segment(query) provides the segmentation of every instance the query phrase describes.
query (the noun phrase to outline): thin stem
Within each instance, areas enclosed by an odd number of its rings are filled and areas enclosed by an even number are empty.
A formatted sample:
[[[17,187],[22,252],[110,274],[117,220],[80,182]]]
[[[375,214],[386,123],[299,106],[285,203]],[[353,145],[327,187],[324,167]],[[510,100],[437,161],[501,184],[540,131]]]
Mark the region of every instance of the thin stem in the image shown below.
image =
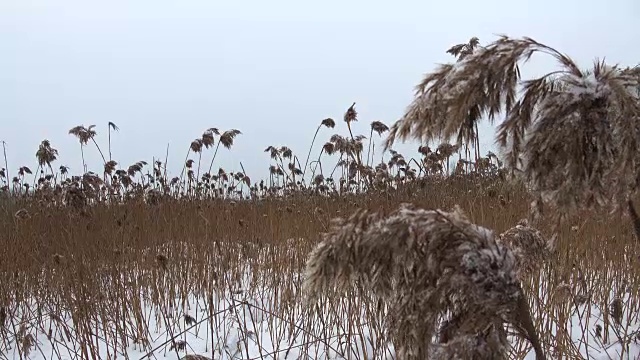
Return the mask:
[[[332,171],[330,175],[331,178],[333,178],[335,172],[343,157],[343,153],[341,153],[337,163],[336,164],[336,165]]]
[[[38,178],[39,180],[38,173],[40,170],[41,166],[39,163],[35,173],[34,174],[33,188],[34,190],[36,185]]]
[[[200,151],[199,154],[199,158],[197,171],[196,178],[196,183],[198,183],[200,178],[200,169],[201,165],[202,151]]]
[[[183,179],[184,179],[184,175],[186,168],[186,163],[188,160],[189,155],[191,151],[191,147],[189,147],[188,150],[187,154],[183,163],[183,166],[180,177],[180,187],[182,187]]]
[[[86,174],[87,172],[86,162],[85,161],[83,148],[84,146],[82,142],[80,142],[81,148],[81,153],[83,168],[83,173]]]
[[[208,172],[211,173],[212,167],[218,151],[220,145],[220,141],[218,141],[216,148],[214,152],[213,158],[212,158]]]
[[[372,126],[369,139],[369,143],[367,156],[366,165],[369,166],[369,159],[371,151],[372,144],[373,142],[372,138],[373,134],[373,128]]]
[[[357,151],[357,159],[354,154],[351,154],[355,161],[360,165],[362,164],[360,151]],[[353,141],[355,142],[355,138],[354,138],[350,124],[352,122],[347,122],[348,129],[352,140]]]
[[[169,142],[167,145],[165,157],[164,168],[164,174],[163,174],[165,182],[167,181],[167,166],[169,150],[169,144],[170,146]]]
[[[7,158],[6,147],[6,142],[4,141],[2,141],[3,150],[5,165],[5,176],[7,184],[8,185],[11,179],[9,174],[9,170]]]
[[[317,163],[320,163],[320,160],[322,155],[324,151],[324,147],[323,147],[320,152],[317,160]],[[313,179],[315,175],[317,168],[317,166],[316,166],[313,171],[311,176],[312,178]]]
[[[315,133],[311,144],[305,164],[302,176],[304,180],[304,178],[309,160],[311,152],[317,136],[322,125],[323,124],[319,125]]]
[[[104,164],[108,163],[107,162],[105,157],[99,146],[95,140],[95,139],[92,135],[91,139],[95,145],[99,152],[103,160]]]
[[[110,162],[112,159],[111,142],[111,126],[108,126],[108,148]]]

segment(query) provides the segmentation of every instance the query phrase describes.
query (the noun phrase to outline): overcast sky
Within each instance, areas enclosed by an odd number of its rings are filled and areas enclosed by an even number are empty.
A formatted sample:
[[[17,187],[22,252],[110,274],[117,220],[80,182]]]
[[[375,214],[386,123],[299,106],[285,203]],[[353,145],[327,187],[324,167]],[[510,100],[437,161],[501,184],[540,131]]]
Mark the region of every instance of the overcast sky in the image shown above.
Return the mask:
[[[304,160],[316,127],[324,117],[340,120],[334,130],[321,130],[316,150],[335,132],[347,133],[341,115],[355,101],[360,118],[354,129],[368,136],[370,121],[379,120],[391,125],[403,112],[412,99],[414,86],[438,63],[454,60],[444,50],[477,35],[483,44],[495,40],[495,35],[528,36],[568,53],[584,67],[589,67],[595,57],[606,57],[608,62],[628,65],[640,63],[640,3],[636,0],[565,0],[509,1],[495,0],[473,1],[311,1],[276,0],[266,1],[166,1],[160,0],[64,1],[0,0],[0,140],[6,141],[9,167],[13,175],[22,164],[36,169],[35,152],[41,140],[48,138],[60,153],[60,160],[53,165],[68,165],[75,174],[82,170],[78,141],[66,132],[73,126],[97,124],[98,143],[107,150],[107,122],[112,121],[121,128],[112,138],[113,156],[124,168],[135,161],[163,157],[170,143],[169,162],[172,175],[180,171],[189,143],[208,127],[242,130],[231,152],[221,149],[215,164],[234,172],[241,161],[254,181],[266,177],[269,158],[263,151],[268,145],[288,145]],[[553,62],[540,57],[523,67],[523,76],[533,76],[554,68]],[[101,160],[93,144],[85,150],[90,170],[101,173]],[[482,154],[493,147],[493,129],[485,124],[481,130]],[[414,153],[419,144],[407,144],[396,149]],[[203,162],[208,163],[213,153],[205,152]]]

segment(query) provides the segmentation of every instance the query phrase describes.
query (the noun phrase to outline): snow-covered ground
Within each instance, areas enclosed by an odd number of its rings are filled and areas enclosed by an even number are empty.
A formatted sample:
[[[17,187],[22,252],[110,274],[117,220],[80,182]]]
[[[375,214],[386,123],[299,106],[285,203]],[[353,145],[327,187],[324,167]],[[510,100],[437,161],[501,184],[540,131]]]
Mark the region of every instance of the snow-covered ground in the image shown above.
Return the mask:
[[[103,329],[99,328],[91,346],[95,346],[100,359],[122,358],[127,359],[179,359],[188,354],[198,354],[219,359],[361,359],[367,358],[394,359],[392,347],[386,344],[376,344],[376,334],[380,329],[373,329],[366,324],[359,324],[352,331],[351,337],[346,337],[347,327],[340,329],[335,325],[332,330],[321,329],[319,323],[312,324],[303,320],[304,310],[300,309],[300,319],[292,321],[281,319],[264,308],[265,304],[238,291],[237,293],[216,299],[214,316],[210,317],[205,300],[192,296],[184,307],[165,311],[144,306],[144,314],[148,323],[147,344],[141,341],[137,345],[131,340],[125,350],[114,352],[113,343]],[[600,359],[640,359],[639,339],[634,336],[636,328],[619,330],[614,327],[609,327],[609,340],[606,345],[596,333],[599,325],[604,323],[602,312],[592,306],[589,314],[586,304],[575,309],[572,316],[566,323],[568,333],[577,351],[583,358]],[[28,359],[83,359],[91,356],[92,350],[88,349],[86,354],[82,354],[73,334],[71,315],[64,319],[47,318],[39,329],[28,324],[13,323],[10,327],[31,335],[35,341],[28,354]],[[11,359],[25,358],[23,343],[17,346],[13,343],[3,345],[1,357]],[[531,350],[525,359],[536,359]],[[628,344],[622,357],[622,342]],[[624,339],[622,332],[630,334],[628,339]],[[548,358],[555,358],[551,349]],[[29,336],[21,336],[23,342]],[[581,329],[590,329],[586,333]],[[623,318],[623,325],[628,320]],[[314,315],[307,314],[308,319]]]
[[[164,308],[142,305],[142,311],[131,319],[131,324],[142,325],[142,337],[131,332],[128,346],[114,344],[113,334],[100,323],[93,324],[91,331],[92,342],[83,354],[76,338],[71,311],[64,317],[42,315],[38,321],[16,321],[8,324],[13,336],[9,336],[10,343],[0,344],[0,358],[15,359],[21,358],[36,359],[79,359],[92,358],[92,354],[97,353],[100,359],[156,359],[179,359],[188,354],[197,354],[220,359],[334,359],[349,358],[348,352],[352,352],[352,358],[361,359],[363,350],[370,356],[385,351],[387,356],[377,357],[393,359],[392,346],[376,346],[375,329],[369,329],[368,324],[358,324],[349,337],[343,333],[348,327],[348,321],[337,324],[329,331],[319,322],[316,314],[306,311],[306,306],[302,304],[285,318],[272,312],[262,296],[253,297],[241,290],[233,290],[213,299],[214,305],[210,307],[206,298],[191,295],[188,302],[177,306]],[[21,311],[17,311],[15,318],[21,318],[28,308],[35,308],[23,302]],[[133,340],[137,338],[145,338],[149,342]],[[181,299],[175,299],[174,304],[181,304]],[[25,347],[25,341],[32,343]],[[25,355],[25,348],[30,348]],[[120,350],[114,351],[117,346]]]
[[[572,357],[568,358],[601,360],[618,359],[640,359],[640,340],[637,314],[629,314],[623,310],[620,325],[616,326],[610,314],[610,309],[604,309],[606,314],[597,305],[585,303],[581,304],[573,303],[569,311],[571,315],[565,321],[555,318],[554,314],[542,314],[542,322],[550,322],[551,334],[540,333],[542,337],[548,337],[546,342],[547,358],[552,359],[560,358],[552,345],[557,338],[565,336],[570,339]],[[535,360],[535,353],[531,350],[524,359],[528,360]],[[534,310],[534,318],[540,317]],[[605,329],[604,323],[612,324]],[[629,301],[629,295],[622,302]],[[564,324],[563,328],[558,324]]]

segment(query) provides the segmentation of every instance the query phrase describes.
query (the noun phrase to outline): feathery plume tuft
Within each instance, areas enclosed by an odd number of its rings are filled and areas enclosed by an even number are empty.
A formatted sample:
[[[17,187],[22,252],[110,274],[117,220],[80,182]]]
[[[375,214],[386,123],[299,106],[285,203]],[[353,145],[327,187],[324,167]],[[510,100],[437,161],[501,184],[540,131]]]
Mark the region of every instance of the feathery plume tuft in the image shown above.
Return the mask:
[[[51,163],[57,159],[58,153],[56,149],[52,147],[49,140],[44,139],[41,143],[36,153],[36,157],[38,161],[39,166],[42,167],[46,165],[51,169]]]
[[[379,121],[373,121],[371,124],[371,129],[379,135],[389,130],[389,127],[385,124]]]
[[[554,233],[551,238],[546,239],[539,230],[529,226],[528,219],[521,219],[518,224],[499,235],[498,241],[513,250],[516,259],[518,272],[520,275],[524,274],[528,274],[539,269],[540,267],[554,252],[557,239],[557,233]]]
[[[225,148],[230,149],[232,145],[233,147],[234,140],[236,136],[242,134],[240,130],[235,129],[231,129],[224,132],[220,135],[219,141]]]
[[[323,145],[324,152],[329,155],[332,155],[335,151],[335,144],[331,142],[328,142]]]
[[[195,153],[199,153],[202,151],[203,143],[204,145],[203,140],[198,138],[198,139],[193,140],[190,145],[190,149]]]
[[[90,125],[88,128],[81,125],[74,127],[68,131],[68,133],[75,136],[79,139],[80,143],[86,145],[93,137],[97,135],[96,131],[94,129],[95,125]]]
[[[354,102],[347,110],[344,115],[344,120],[346,123],[350,123],[356,121],[357,121],[357,114],[358,114],[355,108],[356,103]]]
[[[334,128],[335,126],[335,121],[331,118],[327,118],[321,121],[321,125],[326,127],[329,128]]]
[[[215,141],[214,136],[216,133],[212,130],[218,130],[214,128],[210,128],[203,132],[201,140],[202,143],[207,149],[213,146]]]

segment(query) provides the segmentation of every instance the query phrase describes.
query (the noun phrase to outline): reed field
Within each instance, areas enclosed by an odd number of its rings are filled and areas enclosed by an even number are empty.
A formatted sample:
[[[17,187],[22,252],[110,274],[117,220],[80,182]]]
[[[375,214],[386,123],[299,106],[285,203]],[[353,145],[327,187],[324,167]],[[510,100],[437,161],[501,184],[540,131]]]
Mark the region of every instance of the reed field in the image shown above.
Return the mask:
[[[111,157],[111,138],[119,133],[116,123],[70,129],[82,152],[99,152],[103,163],[85,164],[82,172],[70,174],[54,145],[46,139],[34,147],[34,162],[9,169],[6,146],[0,178],[0,359],[11,359],[640,359],[640,254],[634,224],[640,226],[634,207],[640,150],[640,99],[629,87],[640,89],[640,70],[612,68],[596,61],[593,69],[581,71],[568,57],[531,39],[501,38],[483,47],[474,39],[449,50],[457,62],[436,68],[417,88],[415,101],[395,124],[359,119],[355,104],[347,108],[343,119],[318,119],[312,144],[303,150],[265,144],[265,174],[228,172],[218,166],[220,146],[229,149],[242,138],[241,130],[208,128],[180,153],[165,159],[124,165]],[[534,51],[558,58],[561,76],[521,81],[517,64]],[[487,116],[505,119],[498,128],[497,142],[506,150],[498,155],[478,150],[477,122]],[[394,140],[416,140],[416,154],[393,152]],[[185,162],[181,173],[170,174],[166,161]]]

